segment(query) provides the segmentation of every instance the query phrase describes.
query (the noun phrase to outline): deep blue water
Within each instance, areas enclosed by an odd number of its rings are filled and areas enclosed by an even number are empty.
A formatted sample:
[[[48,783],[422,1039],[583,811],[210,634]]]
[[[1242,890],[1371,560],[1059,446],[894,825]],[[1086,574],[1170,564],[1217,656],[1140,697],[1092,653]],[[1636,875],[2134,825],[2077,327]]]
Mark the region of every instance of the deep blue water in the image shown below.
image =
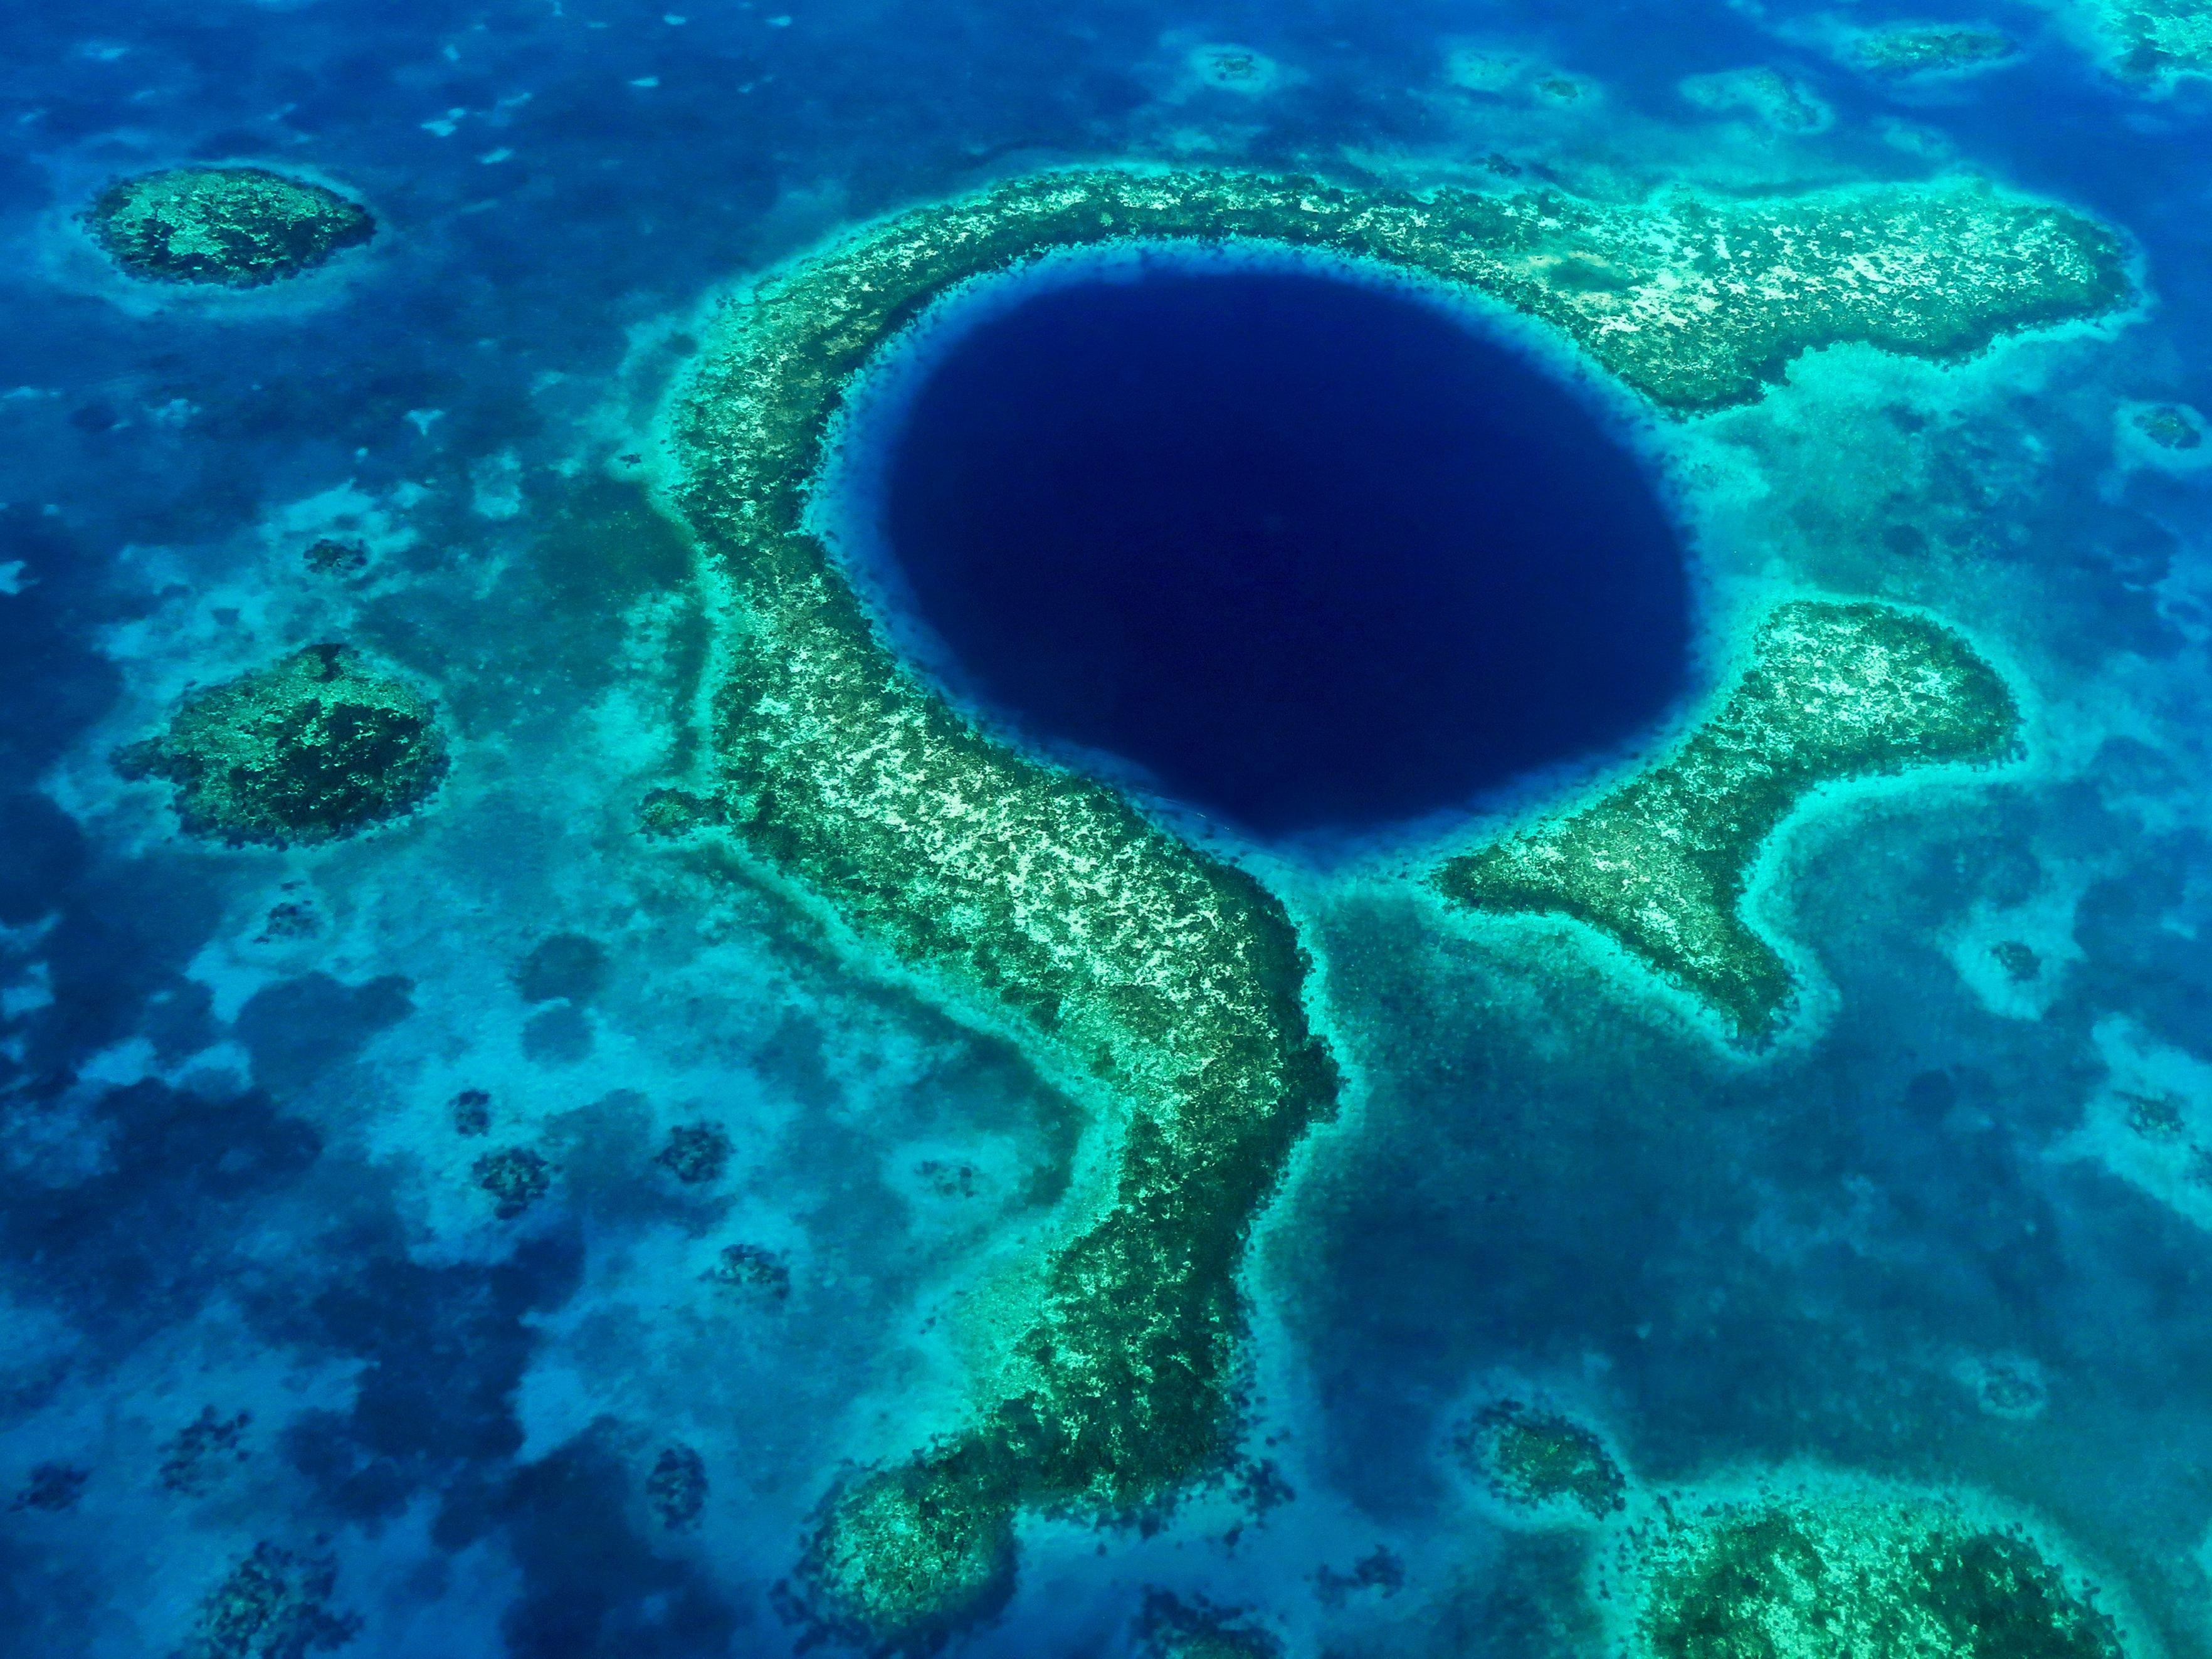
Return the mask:
[[[1531,770],[1615,744],[1652,721],[1682,686],[1689,627],[1683,550],[1644,467],[1565,382],[1432,303],[1370,284],[1301,272],[1188,270],[1155,261],[1133,279],[1084,283],[1033,295],[975,325],[948,348],[908,406],[887,467],[884,519],[891,550],[922,613],[984,695],[1036,733],[1131,762],[1170,794],[1264,833],[1373,826],[1462,801]]]

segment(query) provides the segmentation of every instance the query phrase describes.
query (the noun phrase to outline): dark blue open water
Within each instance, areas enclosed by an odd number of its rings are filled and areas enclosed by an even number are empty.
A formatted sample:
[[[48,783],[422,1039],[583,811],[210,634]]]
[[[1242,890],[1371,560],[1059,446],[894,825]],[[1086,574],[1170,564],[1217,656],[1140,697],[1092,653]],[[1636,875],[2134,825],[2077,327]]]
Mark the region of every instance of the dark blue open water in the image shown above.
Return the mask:
[[[1036,734],[1132,762],[1170,794],[1263,832],[1372,826],[1459,802],[1531,770],[1615,744],[1653,720],[1683,684],[1688,623],[1683,550],[1643,467],[1564,383],[1434,304],[1370,284],[1294,272],[1183,270],[1154,263],[1135,279],[1057,287],[980,322],[948,349],[908,407],[887,469],[884,515],[891,549],[921,611],[982,693]]]

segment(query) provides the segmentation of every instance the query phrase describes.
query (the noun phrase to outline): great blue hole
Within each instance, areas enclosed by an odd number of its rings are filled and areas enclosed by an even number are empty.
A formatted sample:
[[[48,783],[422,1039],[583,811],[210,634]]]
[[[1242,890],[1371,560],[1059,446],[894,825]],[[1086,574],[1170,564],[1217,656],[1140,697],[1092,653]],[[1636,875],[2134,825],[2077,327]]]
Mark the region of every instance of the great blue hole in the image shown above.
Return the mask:
[[[1470,319],[1413,292],[1299,268],[1208,267],[1160,259],[1120,274],[1044,286],[962,328],[929,364],[901,414],[882,462],[878,520],[897,584],[951,657],[950,678],[975,700],[1048,750],[1085,752],[1172,799],[1262,836],[1370,829],[1480,799],[1538,770],[1612,750],[1653,724],[1684,687],[1690,626],[1684,550],[1644,466],[1576,390]]]

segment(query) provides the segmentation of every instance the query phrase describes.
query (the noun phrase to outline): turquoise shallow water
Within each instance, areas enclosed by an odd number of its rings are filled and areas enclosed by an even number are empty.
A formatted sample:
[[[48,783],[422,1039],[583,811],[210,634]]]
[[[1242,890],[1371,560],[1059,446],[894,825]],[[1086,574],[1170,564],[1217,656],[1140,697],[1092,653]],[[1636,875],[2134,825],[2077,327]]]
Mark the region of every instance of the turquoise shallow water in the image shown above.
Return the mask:
[[[1651,445],[1688,517],[1717,657],[1776,593],[1864,595],[1922,607],[1966,629],[2021,691],[2028,752],[2004,771],[1835,797],[1785,830],[1755,903],[1808,978],[1806,1008],[1770,1051],[1734,1051],[1631,969],[1554,926],[1455,922],[1408,879],[1421,848],[1322,870],[1253,853],[1316,954],[1316,1005],[1352,1081],[1258,1230],[1241,1471],[1149,1531],[1063,1518],[1026,1525],[1014,1598],[961,1652],[1137,1653],[1148,1595],[1237,1607],[1293,1655],[1589,1655],[1608,1647],[1582,1577],[1598,1545],[1500,1507],[1451,1446],[1484,1400],[1538,1396],[1599,1427],[1643,1492],[1683,1492],[1805,1464],[1917,1486],[1960,1484],[2040,1517],[2173,1654],[2210,1650],[2212,1040],[2206,1036],[2206,444],[2162,447],[2139,416],[2212,408],[2205,82],[2150,89],[2110,76],[2066,14],[2002,4],[1958,15],[2011,32],[2017,58],[1972,76],[1893,79],[1856,67],[1850,42],[1893,7],[1149,8],[503,6],[422,15],[333,1],[308,8],[95,5],[1,20],[0,276],[9,314],[0,386],[0,1624],[42,1654],[783,1655],[806,1638],[783,1593],[815,1509],[845,1470],[902,1456],[963,1407],[962,1302],[1042,1240],[1095,1152],[1091,1118],[1030,1055],[845,945],[787,895],[636,834],[638,803],[696,754],[711,639],[684,543],[645,495],[652,415],[692,350],[708,297],[853,222],[1036,166],[1118,158],[1320,170],[1357,184],[1516,183],[1621,200],[1674,184],[1760,191],[1972,171],[2100,216],[2129,239],[2148,302],[2120,323],[2046,331],[1951,368],[1839,347],[1741,410],[1657,426]],[[330,639],[423,686],[451,736],[451,770],[424,813],[329,846],[233,849],[181,834],[165,789],[113,768],[188,693]],[[377,240],[298,283],[213,296],[131,284],[72,222],[115,175],[200,158],[291,168],[354,191],[380,218]],[[303,1613],[226,1638],[206,1609],[264,1545]],[[544,1192],[505,1217],[483,1160],[541,1159]],[[1796,86],[1786,108],[1723,78],[1763,66]],[[1221,86],[1216,45],[1254,53],[1257,71]],[[330,538],[363,558],[319,572],[303,556]]]

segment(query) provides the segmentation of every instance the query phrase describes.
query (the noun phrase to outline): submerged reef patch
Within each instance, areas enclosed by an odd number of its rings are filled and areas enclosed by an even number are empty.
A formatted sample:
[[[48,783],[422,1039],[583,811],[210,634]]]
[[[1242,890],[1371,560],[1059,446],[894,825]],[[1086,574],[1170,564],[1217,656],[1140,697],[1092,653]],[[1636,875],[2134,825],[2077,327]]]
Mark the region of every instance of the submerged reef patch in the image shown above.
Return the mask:
[[[1739,112],[1750,115],[1777,132],[1797,137],[1820,132],[1832,125],[1833,113],[1830,107],[1801,82],[1772,68],[1762,66],[1692,76],[1678,83],[1682,97],[1694,106],[1713,112]]]
[[[519,1218],[550,1189],[552,1168],[540,1154],[524,1147],[485,1154],[475,1161],[471,1172],[476,1185],[494,1198],[495,1216],[503,1221]]]
[[[336,1560],[325,1553],[303,1556],[265,1541],[258,1544],[203,1601],[193,1632],[179,1659],[302,1659],[308,1654],[337,1650],[349,1644],[363,1626],[359,1614],[332,1611],[329,1604],[336,1585]]]
[[[2098,1607],[2093,1589],[2021,1524],[1951,1496],[1904,1496],[1841,1488],[1728,1502],[1675,1497],[1629,1533],[1620,1551],[1630,1625],[1626,1646],[1632,1659],[1756,1659],[1781,1655],[1848,1655],[1888,1659],[2119,1659],[2128,1650],[2115,1618]]]
[[[95,240],[127,273],[144,280],[245,288],[264,285],[319,266],[339,250],[370,240],[375,224],[368,210],[320,185],[252,167],[187,167],[139,175],[112,184],[87,211],[86,221]]]
[[[163,735],[119,750],[115,763],[125,777],[158,777],[176,785],[179,816],[186,830],[237,844],[281,846],[330,842],[412,811],[434,793],[448,768],[448,752],[431,703],[409,684],[372,670],[342,645],[319,644],[187,698]]]
[[[2111,70],[2119,77],[2155,93],[2169,92],[2181,77],[2212,78],[2212,0],[2057,0],[2063,8],[2071,10],[2104,45]]]
[[[1936,358],[1975,350],[2005,331],[2109,308],[2126,295],[2117,240],[2081,216],[1971,185],[1883,186],[1759,201],[1674,193],[1635,206],[1605,206],[1545,191],[1510,197],[1348,190],[1297,177],[1100,170],[1030,177],[876,223],[763,281],[726,308],[669,414],[677,502],[700,536],[720,633],[713,781],[679,812],[662,796],[653,826],[730,836],[757,863],[819,896],[856,933],[959,998],[1002,1018],[1115,1102],[1120,1147],[1111,1179],[1031,1279],[1000,1295],[985,1322],[1011,1335],[966,1426],[910,1462],[857,1480],[833,1496],[805,1553],[798,1598],[808,1618],[879,1646],[922,1647],[1000,1604],[1012,1578],[1013,1511],[1024,1506],[1129,1514],[1162,1503],[1230,1452],[1243,1310],[1236,1279],[1249,1227],[1307,1129],[1334,1109],[1338,1074],[1305,1016],[1306,958],[1282,905],[1246,872],[1183,845],[1099,784],[1030,761],[990,741],[925,689],[886,649],[805,518],[845,387],[891,334],[949,289],[1056,248],[1149,239],[1248,239],[1362,258],[1486,293],[1557,326],[1633,388],[1683,413],[1753,398],[1799,351],[1849,338]],[[1806,769],[1779,751],[1759,778],[1778,786]],[[1894,650],[1877,621],[1861,642]]]
[[[1890,76],[1957,73],[1990,67],[2017,56],[2020,46],[2012,37],[1993,27],[1967,26],[1901,25],[1867,32],[1855,39],[1849,55],[1859,66],[1875,73]]]
[[[2188,405],[2163,404],[2139,408],[2133,416],[2135,427],[2148,441],[2163,449],[2176,451],[2195,450],[2203,444],[2203,430],[2201,419]]]
[[[1594,1431],[1560,1413],[1508,1399],[1485,1406],[1455,1437],[1454,1447],[1462,1460],[1498,1497],[1512,1504],[1560,1513],[1577,1512],[1592,1520],[1602,1520],[1625,1507],[1627,1477]]]
[[[1220,1607],[1198,1596],[1181,1597],[1162,1589],[1147,1594],[1139,1627],[1139,1659],[1280,1659],[1284,1644],[1271,1633],[1251,1621],[1242,1610]]]
[[[1826,785],[1941,763],[1991,762],[2010,754],[2018,742],[2019,713],[2008,688],[1960,635],[1927,619],[1878,604],[1795,601],[1778,607],[1757,630],[1748,665],[1715,710],[1673,756],[1591,804],[1444,865],[1433,881],[1448,901],[1492,914],[1532,913],[1573,917],[1607,935],[1665,978],[1699,997],[1748,1041],[1765,1035],[1784,1012],[1796,988],[1789,968],[1741,913],[1750,874],[1763,843],[1808,794]]]
[[[665,1528],[679,1531],[694,1527],[703,1510],[709,1486],[702,1457],[696,1449],[683,1443],[674,1443],[662,1449],[645,1481],[646,1499]]]

